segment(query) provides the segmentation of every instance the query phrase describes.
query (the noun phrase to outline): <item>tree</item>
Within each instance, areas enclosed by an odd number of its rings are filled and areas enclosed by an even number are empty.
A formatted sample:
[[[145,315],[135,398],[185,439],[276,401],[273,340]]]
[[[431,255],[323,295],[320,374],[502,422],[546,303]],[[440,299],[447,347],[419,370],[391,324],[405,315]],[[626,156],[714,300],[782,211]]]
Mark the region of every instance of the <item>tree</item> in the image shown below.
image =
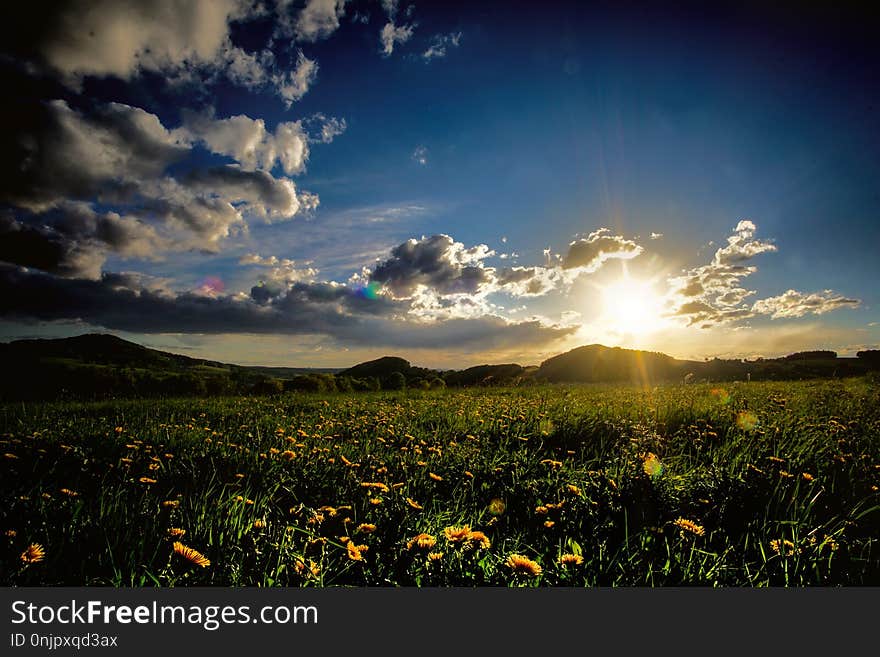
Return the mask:
[[[382,387],[386,390],[401,390],[406,388],[406,377],[400,372],[393,372],[385,378],[382,383]]]

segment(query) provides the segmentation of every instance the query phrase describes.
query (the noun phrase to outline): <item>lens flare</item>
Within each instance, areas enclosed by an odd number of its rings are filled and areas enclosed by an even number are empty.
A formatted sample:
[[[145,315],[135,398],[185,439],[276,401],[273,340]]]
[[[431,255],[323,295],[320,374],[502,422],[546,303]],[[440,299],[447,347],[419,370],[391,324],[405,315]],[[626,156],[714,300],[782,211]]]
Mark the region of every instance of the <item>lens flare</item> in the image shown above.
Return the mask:
[[[756,414],[750,411],[740,411],[737,415],[736,423],[739,428],[745,431],[750,432],[756,428],[758,424],[758,418]]]
[[[721,388],[715,388],[710,391],[711,395],[715,397],[723,404],[728,404],[731,400],[731,396],[725,389]]]
[[[355,296],[369,300],[376,300],[378,297],[378,293],[382,286],[376,282],[371,282],[365,285],[358,286],[354,291]]]
[[[215,297],[223,293],[225,289],[225,285],[221,278],[214,276],[206,276],[199,284],[196,289],[196,293],[204,296]]]

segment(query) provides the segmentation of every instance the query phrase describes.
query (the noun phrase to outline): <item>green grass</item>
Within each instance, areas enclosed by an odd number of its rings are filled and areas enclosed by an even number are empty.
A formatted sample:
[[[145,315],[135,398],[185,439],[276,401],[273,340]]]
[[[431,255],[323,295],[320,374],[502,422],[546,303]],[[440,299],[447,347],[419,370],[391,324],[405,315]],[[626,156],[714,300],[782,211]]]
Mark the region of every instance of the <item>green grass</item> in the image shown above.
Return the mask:
[[[646,390],[621,386],[557,386],[450,391],[126,401],[74,404],[19,404],[0,407],[3,503],[0,515],[0,578],[4,585],[182,586],[186,585],[307,586],[370,585],[779,586],[880,584],[880,388],[864,379],[834,381],[667,386]],[[212,565],[199,568],[173,552],[169,529],[185,529],[180,541],[207,556]],[[491,545],[446,539],[444,528],[464,525],[484,533]],[[540,576],[513,573],[507,562],[512,553],[528,557],[541,567]],[[45,547],[45,559],[26,565],[21,553],[34,542]],[[420,532],[437,539],[432,548],[407,547]],[[565,568],[558,561],[562,554],[580,555],[582,562]],[[362,547],[360,560],[353,560],[345,542]]]

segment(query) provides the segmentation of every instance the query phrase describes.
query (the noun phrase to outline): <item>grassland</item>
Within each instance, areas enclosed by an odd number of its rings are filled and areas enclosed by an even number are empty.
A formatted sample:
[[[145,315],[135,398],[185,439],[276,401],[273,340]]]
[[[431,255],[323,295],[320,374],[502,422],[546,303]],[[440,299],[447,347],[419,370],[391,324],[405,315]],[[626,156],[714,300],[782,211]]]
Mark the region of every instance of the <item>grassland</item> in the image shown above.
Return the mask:
[[[619,386],[556,386],[445,391],[125,401],[73,404],[22,404],[0,407],[2,478],[0,576],[4,585],[84,585],[145,586],[221,585],[358,586],[422,585],[727,586],[880,584],[880,386],[862,378],[837,381],[664,386],[648,390]]]

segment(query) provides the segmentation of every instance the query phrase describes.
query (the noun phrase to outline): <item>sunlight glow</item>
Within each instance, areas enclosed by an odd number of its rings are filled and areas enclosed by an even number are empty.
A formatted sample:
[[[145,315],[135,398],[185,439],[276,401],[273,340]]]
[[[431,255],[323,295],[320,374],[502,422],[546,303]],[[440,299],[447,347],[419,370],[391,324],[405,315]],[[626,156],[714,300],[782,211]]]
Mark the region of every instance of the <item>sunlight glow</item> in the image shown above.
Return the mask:
[[[654,289],[653,282],[631,278],[626,274],[621,278],[602,287],[603,310],[602,321],[609,329],[627,334],[644,334],[656,331],[662,327],[664,323],[662,316],[661,298]]]

